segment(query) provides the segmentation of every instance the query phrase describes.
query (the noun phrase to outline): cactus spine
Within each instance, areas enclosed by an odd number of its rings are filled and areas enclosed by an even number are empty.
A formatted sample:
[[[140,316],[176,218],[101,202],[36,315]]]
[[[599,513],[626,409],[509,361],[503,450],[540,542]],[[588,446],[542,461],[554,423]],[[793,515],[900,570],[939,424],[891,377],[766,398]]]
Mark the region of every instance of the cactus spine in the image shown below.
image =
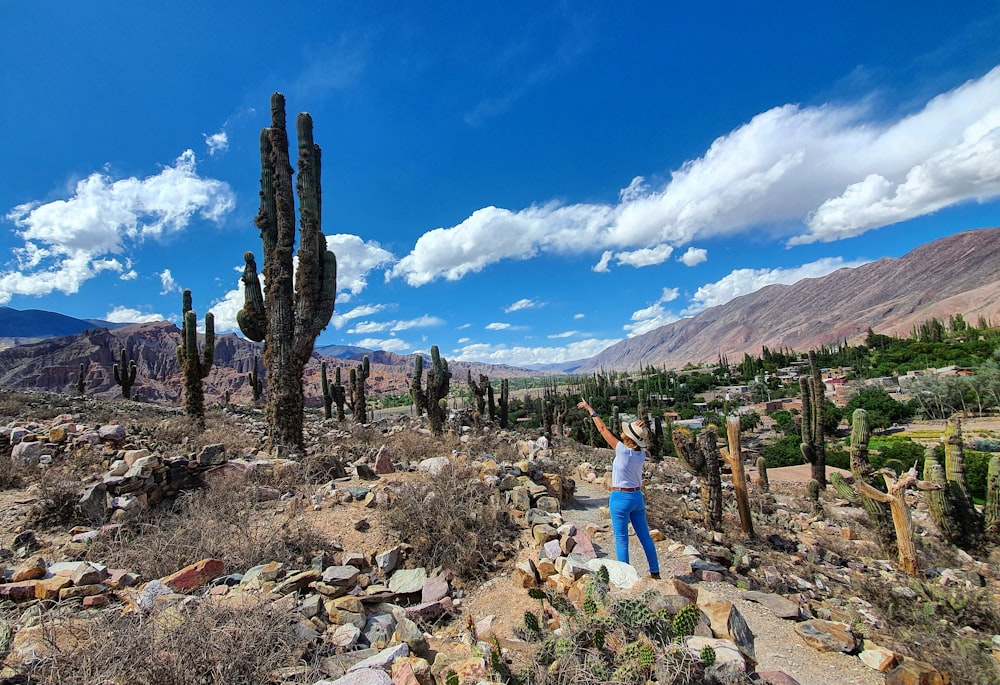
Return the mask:
[[[132,390],[137,374],[137,367],[135,361],[127,359],[125,347],[123,347],[120,354],[120,364],[113,364],[113,374],[115,383],[122,387],[122,399],[130,399]]]
[[[350,370],[349,380],[350,406],[355,422],[360,424],[364,424],[368,422],[367,410],[367,401],[365,391],[365,381],[370,377],[370,362],[369,357],[365,355],[362,362],[354,369]]]
[[[251,389],[253,401],[256,404],[260,399],[263,388],[263,382],[261,376],[258,371],[258,358],[255,354],[251,371],[247,375],[247,379]]]
[[[801,450],[805,461],[811,465],[811,476],[823,487],[827,485],[825,463],[825,444],[822,420],[825,392],[815,352],[811,350],[808,354],[810,374],[799,377],[802,403],[801,433],[802,437]]]
[[[182,294],[182,320],[181,343],[176,349],[177,360],[184,376],[185,402],[185,413],[200,426],[204,427],[204,395],[202,381],[210,372],[214,359],[215,338],[214,327],[214,315],[209,311],[205,316],[205,332],[203,356],[199,358],[196,324],[197,317],[192,307],[192,297],[190,289],[185,289]]]
[[[296,121],[298,141],[298,177],[295,185],[299,199],[298,265],[293,277],[293,252],[296,241],[295,211],[284,98],[279,92],[271,97],[271,126],[261,131],[261,201],[255,224],[260,230],[264,257],[263,272],[267,291],[261,296],[253,253],[246,253],[243,279],[246,302],[238,317],[241,330],[253,341],[265,340],[264,359],[269,385],[265,414],[269,427],[269,440],[272,447],[302,449],[304,400],[302,382],[304,369],[312,354],[315,340],[330,320],[334,309],[336,282],[336,257],[327,248],[321,225],[320,148],[313,142],[312,119],[307,113],[299,114]]]

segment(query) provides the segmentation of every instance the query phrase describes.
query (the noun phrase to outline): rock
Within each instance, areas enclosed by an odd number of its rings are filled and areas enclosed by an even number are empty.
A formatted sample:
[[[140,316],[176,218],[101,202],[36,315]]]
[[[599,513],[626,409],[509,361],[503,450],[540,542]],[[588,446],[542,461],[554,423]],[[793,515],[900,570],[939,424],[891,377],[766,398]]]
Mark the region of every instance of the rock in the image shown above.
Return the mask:
[[[511,577],[514,587],[520,589],[527,589],[538,586],[539,578],[534,563],[529,559],[517,563]]]
[[[779,618],[795,620],[799,617],[799,604],[777,594],[755,591],[747,591],[742,594],[744,599],[761,604]]]
[[[449,584],[447,578],[442,575],[437,575],[426,580],[423,585],[421,593],[421,603],[436,602],[447,596],[449,592]]]
[[[384,669],[389,667],[396,658],[409,656],[409,647],[405,643],[401,643],[382,650],[376,654],[355,664],[348,669],[348,673],[366,669]]]
[[[931,665],[925,662],[907,658],[904,662],[887,674],[884,685],[948,685],[950,679]]]
[[[123,426],[115,424],[101,426],[98,430],[99,440],[116,444],[123,443],[126,438],[126,432]]]
[[[61,590],[72,585],[72,581],[69,577],[63,576],[54,576],[50,578],[40,579],[36,581],[35,590],[35,598],[45,600],[58,599]]]
[[[391,459],[391,454],[388,446],[384,445],[379,448],[379,449],[375,457],[374,464],[374,473],[382,475],[386,474],[395,473],[395,468]]]
[[[487,679],[488,673],[484,659],[477,657],[469,657],[446,665],[437,673],[438,682],[447,683],[456,682],[460,685],[474,685]],[[448,673],[455,673],[454,679],[449,677]]]
[[[226,564],[220,559],[203,559],[161,579],[161,582],[173,591],[189,591],[201,587],[213,579],[223,574]]]
[[[79,502],[81,513],[86,519],[94,521],[104,521],[107,517],[107,487],[102,483],[98,483],[85,488]]]
[[[610,583],[623,590],[631,589],[634,584],[638,581],[638,574],[634,567],[628,564],[614,560],[601,558],[588,561],[587,566],[593,573],[603,566],[608,568]]]
[[[449,457],[442,456],[425,459],[418,463],[417,470],[428,473],[433,476],[441,475],[445,470],[451,468],[451,461]]]
[[[754,636],[742,615],[732,603],[727,601],[716,601],[712,602],[700,603],[699,608],[709,619],[711,628],[716,637],[732,640],[744,654],[748,655],[751,659],[755,659]]]
[[[350,565],[342,565],[340,566],[331,566],[324,569],[322,576],[322,581],[328,584],[340,586],[346,586],[353,585],[360,574],[359,570],[356,566]]]
[[[362,633],[360,628],[350,623],[338,626],[325,640],[328,644],[347,650],[354,647],[357,643]]]
[[[309,569],[294,574],[277,584],[271,591],[274,595],[285,595],[294,592],[299,592],[305,590],[310,583],[320,580],[322,576],[320,572],[314,569]]]
[[[561,509],[560,501],[554,497],[548,496],[547,495],[538,498],[535,505],[538,508],[551,513],[559,513]]]
[[[897,665],[899,658],[896,653],[869,640],[864,640],[863,644],[863,648],[859,655],[860,660],[867,666],[872,669],[883,673],[888,671]]]
[[[389,574],[397,567],[402,549],[399,545],[377,555],[375,557],[376,566],[385,574]]]
[[[422,591],[424,583],[427,579],[426,571],[423,567],[414,569],[401,569],[392,574],[389,580],[388,586],[390,591],[400,594],[410,594]]]
[[[715,650],[716,660],[712,667],[707,672],[713,675],[717,681],[728,682],[738,682],[747,671],[748,667],[744,658],[736,644],[725,639],[694,636],[690,636],[683,639],[684,646],[692,656],[700,657],[700,651],[707,646]]]
[[[36,587],[39,580],[26,580],[23,581],[0,584],[0,600],[9,600],[15,602],[33,600],[36,598]]]
[[[71,575],[72,584],[76,585],[89,585],[102,583],[107,578],[108,574],[107,569],[103,567],[98,567],[89,563],[80,563]]]
[[[28,442],[22,441],[14,445],[11,452],[11,457],[15,463],[29,466],[33,466],[37,465],[44,450],[44,444],[36,441]]]
[[[757,673],[764,685],[800,685],[799,681],[798,681],[782,671],[762,671]]]
[[[343,676],[335,680],[321,680],[317,681],[312,685],[393,685],[393,681],[385,671],[375,668],[363,668],[365,669],[352,670]]]
[[[391,641],[396,628],[396,620],[391,613],[383,612],[373,614],[368,617],[365,625],[361,630],[371,647],[378,649],[384,649]]]
[[[203,467],[218,466],[226,462],[225,450],[225,446],[220,443],[205,445],[198,453],[197,458],[198,464]]]
[[[837,651],[850,654],[857,649],[857,642],[848,625],[844,623],[819,619],[812,619],[795,625],[796,632],[811,646],[819,651]]]
[[[40,556],[35,555],[30,557],[18,565],[14,570],[11,579],[14,582],[26,581],[40,579],[46,575],[47,569],[45,560]]]

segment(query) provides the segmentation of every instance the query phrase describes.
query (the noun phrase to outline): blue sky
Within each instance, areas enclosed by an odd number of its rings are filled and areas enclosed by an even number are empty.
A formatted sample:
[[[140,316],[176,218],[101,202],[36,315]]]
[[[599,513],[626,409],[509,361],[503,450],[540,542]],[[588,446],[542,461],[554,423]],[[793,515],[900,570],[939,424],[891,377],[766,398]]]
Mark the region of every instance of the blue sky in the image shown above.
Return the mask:
[[[182,288],[191,288],[199,318],[211,307],[218,331],[235,329],[243,251],[262,251],[252,220],[258,207],[258,139],[273,91],[285,93],[289,112],[309,111],[323,152],[323,229],[339,263],[337,312],[317,344],[348,344],[408,353],[438,345],[447,358],[525,365],[590,357],[611,344],[775,282],[790,283],[908,250],[954,232],[1000,224],[1000,8],[996,2],[931,3],[893,2],[540,3],[316,2],[20,2],[0,1],[0,128],[0,305],[118,321],[179,320]]]

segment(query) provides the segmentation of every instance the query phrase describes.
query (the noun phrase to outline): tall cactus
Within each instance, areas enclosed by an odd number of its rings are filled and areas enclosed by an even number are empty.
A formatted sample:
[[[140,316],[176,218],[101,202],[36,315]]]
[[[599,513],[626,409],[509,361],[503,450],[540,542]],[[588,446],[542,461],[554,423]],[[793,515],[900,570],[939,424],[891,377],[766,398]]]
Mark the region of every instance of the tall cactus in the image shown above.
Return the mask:
[[[247,373],[247,380],[252,392],[252,399],[255,404],[259,401],[262,394],[263,386],[263,381],[258,369],[258,358],[255,353],[252,369]]]
[[[113,374],[115,383],[122,387],[122,399],[131,399],[132,390],[137,374],[137,368],[135,360],[128,360],[124,346],[120,354],[120,364],[113,364]]]
[[[851,423],[850,466],[855,482],[864,482],[872,486],[876,484],[868,457],[871,434],[869,416],[866,410],[860,408],[853,411]],[[895,541],[890,512],[886,504],[860,493],[860,503],[865,510],[881,546],[887,551],[891,551]]]
[[[82,396],[85,394],[86,384],[86,363],[80,362],[79,371],[76,384],[76,391],[77,395]]]
[[[321,385],[324,401],[324,414],[327,419],[332,418],[332,405],[336,404],[337,410],[337,420],[342,421],[347,417],[344,410],[346,399],[346,390],[342,384],[341,379],[341,368],[338,366],[335,370],[333,383],[329,381],[327,375],[327,367],[326,362],[321,362]]]
[[[329,322],[334,310],[336,283],[336,257],[327,248],[321,225],[320,148],[313,141],[313,121],[307,113],[299,114],[296,121],[298,144],[298,176],[295,186],[298,192],[300,228],[297,253],[298,265],[293,277],[293,253],[296,237],[292,176],[283,94],[275,93],[271,99],[271,127],[262,130],[260,140],[261,159],[260,206],[254,223],[260,231],[263,246],[265,293],[261,296],[253,253],[245,253],[244,288],[246,302],[238,317],[241,330],[253,341],[265,340],[264,363],[269,383],[266,411],[271,446],[298,449],[303,447],[303,371],[312,354],[315,340]]]
[[[989,537],[995,542],[1000,532],[1000,457],[994,456],[989,461],[988,469],[986,501],[984,513],[985,517],[986,531]]]
[[[467,383],[475,399],[475,409],[481,417],[486,411],[486,393],[489,386],[489,377],[483,374],[479,374],[479,384],[474,381],[470,370],[467,370]]]
[[[505,378],[501,380],[500,395],[498,402],[499,416],[499,424],[501,428],[506,429],[509,425],[509,380]]]
[[[213,313],[209,312],[205,314],[205,331],[203,357],[199,357],[196,323],[197,318],[192,306],[192,297],[190,289],[184,289],[182,295],[182,320],[181,343],[176,349],[177,360],[184,377],[185,413],[200,426],[204,427],[204,395],[202,381],[210,372],[214,359],[215,338]]]
[[[451,372],[449,371],[447,362],[440,354],[437,345],[431,347],[431,367],[427,375],[427,409],[432,431],[437,435],[442,435],[447,414],[446,400],[450,387]]]
[[[423,367],[423,356],[419,353],[414,356],[414,373],[411,382],[410,392],[418,419],[424,413],[428,413],[428,406],[427,395],[422,387]]]
[[[943,490],[928,499],[929,511],[945,537],[955,544],[965,549],[974,549],[981,544],[985,520],[983,514],[976,509],[969,495],[964,473],[964,452],[960,420],[954,418],[947,421],[944,435],[945,467],[941,467],[931,449],[925,455],[924,478],[941,486]]]
[[[808,354],[810,374],[799,377],[802,402],[801,432],[802,436],[801,450],[805,461],[811,465],[811,477],[822,487],[827,485],[825,462],[825,443],[822,419],[825,394],[822,379],[815,352],[811,350]]]
[[[688,429],[681,427],[673,429],[672,438],[681,464],[689,473],[700,477],[701,487],[702,513],[704,525],[711,530],[719,530],[723,516],[723,505],[720,466],[720,454],[717,444],[717,428],[710,424],[700,432],[696,439]]]
[[[360,424],[364,424],[368,422],[367,410],[367,402],[365,390],[365,383],[370,375],[370,359],[366,354],[361,362],[355,369],[351,369],[349,376],[349,403],[355,422]]]

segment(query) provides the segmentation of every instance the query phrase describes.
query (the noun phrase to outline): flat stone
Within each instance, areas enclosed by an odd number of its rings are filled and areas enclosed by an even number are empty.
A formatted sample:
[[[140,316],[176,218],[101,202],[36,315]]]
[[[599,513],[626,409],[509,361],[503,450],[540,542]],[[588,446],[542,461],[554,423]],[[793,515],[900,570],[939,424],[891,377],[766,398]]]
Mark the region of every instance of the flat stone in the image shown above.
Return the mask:
[[[377,554],[375,558],[376,565],[383,573],[388,574],[395,570],[398,564],[402,550],[399,545],[389,550]]]
[[[321,579],[321,573],[314,569],[309,569],[292,575],[287,578],[274,587],[271,592],[277,595],[285,595],[294,592],[300,592],[306,589],[310,583]]]
[[[23,581],[0,584],[0,600],[8,600],[16,602],[23,601],[32,600],[36,598],[36,586],[39,580],[27,580]]]
[[[382,669],[388,668],[396,658],[409,656],[410,652],[407,644],[401,643],[382,650],[373,656],[363,660],[355,664],[348,669],[348,673],[365,669],[371,669],[375,668]]]
[[[447,596],[449,592],[449,584],[447,579],[441,575],[437,575],[426,580],[423,585],[421,593],[421,602],[425,603],[437,601]]]
[[[43,557],[36,555],[28,558],[19,564],[14,570],[10,580],[17,582],[40,579],[46,575],[47,569],[46,563]]]
[[[925,662],[907,658],[904,662],[887,674],[884,685],[948,685],[949,679],[931,665]]]
[[[623,590],[631,589],[634,584],[639,580],[638,574],[634,567],[628,564],[614,560],[602,558],[588,561],[587,566],[593,573],[603,566],[608,568],[610,583]]]
[[[359,569],[352,565],[342,565],[340,566],[331,566],[324,569],[322,576],[323,582],[331,585],[346,586],[354,584],[360,573]]]
[[[812,619],[795,625],[796,632],[811,646],[818,651],[852,653],[857,647],[857,642],[848,625],[840,622],[817,619]]]
[[[795,619],[799,618],[799,604],[777,594],[754,591],[747,591],[743,593],[743,598],[760,604],[766,608],[777,617],[785,619]]]
[[[414,569],[400,569],[393,573],[389,580],[388,587],[390,591],[400,594],[410,594],[422,591],[424,583],[427,579],[426,570],[422,567]]]
[[[858,657],[865,665],[874,670],[884,673],[890,670],[898,664],[900,659],[896,653],[869,640],[864,640],[863,644],[863,648]]]
[[[742,652],[755,660],[754,635],[738,610],[730,601],[720,601],[699,604],[699,609],[709,617],[711,628],[716,637],[732,640]]]
[[[206,584],[215,578],[223,574],[226,564],[220,559],[203,559],[159,580],[174,592],[196,589]]]
[[[763,683],[767,685],[800,685],[799,681],[782,671],[762,671],[757,673]]]
[[[451,468],[451,460],[447,457],[442,456],[440,457],[434,457],[423,460],[417,464],[417,470],[428,473],[433,476],[441,475],[447,469]]]
[[[334,680],[323,679],[315,682],[313,685],[393,685],[393,681],[386,671],[376,668],[364,668],[357,670],[353,670],[341,677]]]

